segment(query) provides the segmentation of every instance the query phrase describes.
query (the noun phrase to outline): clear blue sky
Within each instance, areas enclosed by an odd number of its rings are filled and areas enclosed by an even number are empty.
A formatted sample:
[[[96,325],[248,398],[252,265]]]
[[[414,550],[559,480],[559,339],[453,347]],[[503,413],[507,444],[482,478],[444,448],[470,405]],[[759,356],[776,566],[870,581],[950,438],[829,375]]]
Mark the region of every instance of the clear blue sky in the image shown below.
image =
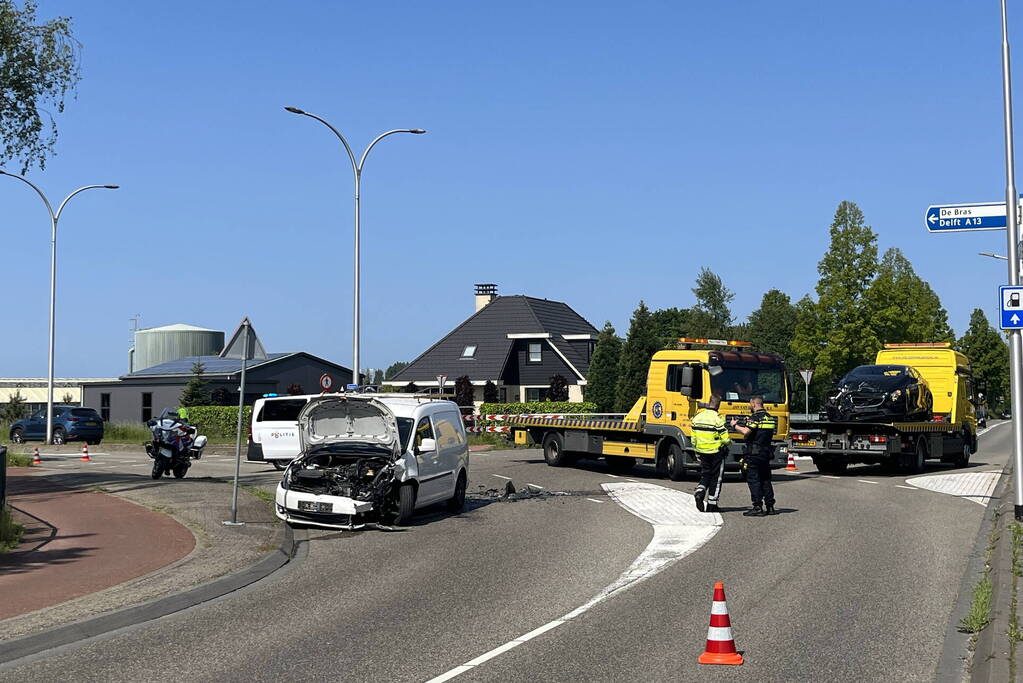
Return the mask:
[[[130,316],[141,312],[144,327],[184,322],[228,331],[249,314],[269,351],[305,350],[349,366],[351,359],[352,176],[342,148],[326,127],[282,110],[291,104],[331,119],[360,151],[378,132],[397,127],[426,127],[426,136],[392,136],[373,149],[363,177],[363,366],[410,360],[472,312],[472,283],[496,282],[502,292],[565,300],[598,327],[610,319],[622,333],[639,299],[655,308],[692,305],[692,283],[701,265],[711,267],[736,294],[733,310],[740,321],[756,308],[765,289],[777,287],[796,299],[813,290],[833,213],[841,199],[858,202],[884,248],[898,245],[941,297],[959,334],[978,305],[994,320],[997,289],[1006,279],[1004,263],[974,255],[978,251],[1006,252],[1004,232],[930,235],[921,220],[927,204],[999,200],[1004,194],[997,1],[701,3],[257,2],[42,2],[40,16],[70,15],[84,48],[80,94],[59,117],[59,154],[30,175],[55,201],[80,184],[117,183],[122,190],[88,192],[72,200],[62,222],[59,243],[58,376],[115,376],[126,371]],[[0,183],[6,305],[0,376],[45,376],[48,291],[48,223],[41,203],[28,187],[9,179]],[[1023,3],[1011,2],[1017,63],[1023,70]]]

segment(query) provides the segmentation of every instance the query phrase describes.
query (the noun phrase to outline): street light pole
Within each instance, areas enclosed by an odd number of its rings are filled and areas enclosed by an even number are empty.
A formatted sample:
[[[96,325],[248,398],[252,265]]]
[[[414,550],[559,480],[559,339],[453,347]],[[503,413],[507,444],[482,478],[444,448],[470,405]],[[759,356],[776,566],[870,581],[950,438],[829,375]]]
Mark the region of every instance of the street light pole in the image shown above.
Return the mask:
[[[360,275],[361,265],[360,250],[361,176],[364,163],[371,149],[383,138],[396,133],[425,134],[424,129],[396,129],[385,132],[373,139],[357,162],[351,147],[345,138],[331,123],[319,116],[294,107],[284,107],[286,111],[315,119],[329,128],[343,144],[353,168],[354,178],[354,259],[353,316],[353,382],[360,385],[360,337],[361,315]]]
[[[1006,176],[1007,248],[1009,284],[1017,287],[1020,283],[1019,238],[1017,203],[1017,195],[1014,178],[1014,162],[1010,56],[1007,26],[1006,0],[1001,0],[1003,107]],[[1019,521],[1023,521],[1023,417],[1020,412],[1023,408],[1023,338],[1020,330],[1014,329],[1009,332],[1010,349],[1012,430],[1013,434],[1015,499],[1014,516]]]
[[[56,212],[41,189],[24,177],[0,170],[0,175],[8,176],[19,180],[29,185],[39,196],[45,204],[51,220],[51,254],[48,361],[46,432],[46,444],[52,443],[53,425],[54,362],[55,335],[56,262],[57,253],[56,248],[58,222],[63,211],[69,200],[76,195],[86,190],[93,189],[119,189],[117,185],[90,185],[79,188],[70,193],[61,203]]]

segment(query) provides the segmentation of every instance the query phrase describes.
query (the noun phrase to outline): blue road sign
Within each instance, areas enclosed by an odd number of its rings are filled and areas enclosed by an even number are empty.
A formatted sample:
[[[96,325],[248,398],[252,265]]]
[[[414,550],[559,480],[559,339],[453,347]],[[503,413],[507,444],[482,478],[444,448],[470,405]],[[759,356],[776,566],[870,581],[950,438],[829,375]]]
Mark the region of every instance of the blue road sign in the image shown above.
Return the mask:
[[[1000,324],[1000,329],[1023,329],[1023,286],[1007,286],[1000,286],[1000,305],[1001,309]]]
[[[982,203],[939,205],[929,206],[925,214],[925,224],[929,232],[979,231],[984,230],[1001,230],[1006,228],[1007,224],[1005,202]]]

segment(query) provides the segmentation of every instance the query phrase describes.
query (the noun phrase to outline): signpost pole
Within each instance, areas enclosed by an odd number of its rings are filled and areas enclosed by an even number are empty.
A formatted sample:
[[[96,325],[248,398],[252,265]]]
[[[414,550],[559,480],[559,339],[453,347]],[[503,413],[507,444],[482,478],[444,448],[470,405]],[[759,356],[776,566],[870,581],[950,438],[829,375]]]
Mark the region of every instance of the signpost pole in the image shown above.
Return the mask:
[[[1017,195],[1014,178],[1014,163],[1011,86],[1010,53],[1007,28],[1006,0],[1001,0],[1002,40],[1002,73],[1006,176],[1007,248],[1007,257],[1010,285],[1017,287],[1020,283],[1019,238]],[[1023,408],[1023,338],[1019,329],[1009,331],[1011,379],[1011,401],[1013,440],[1015,501],[1014,514],[1016,520],[1023,520],[1023,423],[1020,412]]]
[[[245,351],[241,360],[241,369],[239,395],[239,407],[236,440],[236,458],[231,507],[231,518],[229,522],[225,521],[224,524],[230,526],[241,526],[245,523],[237,521],[238,492],[240,472],[241,438],[243,425],[245,396],[246,369],[249,346],[249,335],[250,327],[247,318],[243,322],[243,347]]]

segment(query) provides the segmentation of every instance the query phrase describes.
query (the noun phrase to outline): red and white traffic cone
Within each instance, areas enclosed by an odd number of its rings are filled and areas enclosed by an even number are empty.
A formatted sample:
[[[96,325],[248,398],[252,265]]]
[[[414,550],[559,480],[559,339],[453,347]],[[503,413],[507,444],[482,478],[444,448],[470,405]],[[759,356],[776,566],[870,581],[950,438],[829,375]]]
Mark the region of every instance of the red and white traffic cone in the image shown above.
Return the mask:
[[[91,457],[90,459],[88,448],[88,444],[83,444],[82,453],[80,460],[84,462],[91,462]]]
[[[787,464],[784,470],[791,471],[798,471],[795,462],[794,456],[791,450],[788,453]]]
[[[737,652],[733,637],[724,593],[723,582],[716,582],[714,588],[713,601],[705,651],[698,659],[699,663],[706,664],[740,665],[744,662],[742,655]]]
[[[38,447],[37,446],[34,450],[32,465],[41,465],[42,463]]]

